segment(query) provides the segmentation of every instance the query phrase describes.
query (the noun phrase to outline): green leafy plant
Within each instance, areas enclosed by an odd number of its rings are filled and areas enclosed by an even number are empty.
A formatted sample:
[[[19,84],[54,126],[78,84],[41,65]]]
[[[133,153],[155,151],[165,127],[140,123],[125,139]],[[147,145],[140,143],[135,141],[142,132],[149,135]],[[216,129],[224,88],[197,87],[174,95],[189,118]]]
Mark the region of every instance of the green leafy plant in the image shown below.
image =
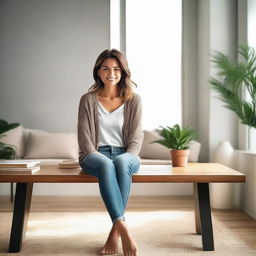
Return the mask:
[[[163,129],[156,129],[157,133],[164,139],[157,140],[152,142],[153,143],[158,143],[170,149],[177,150],[183,150],[188,149],[190,141],[196,138],[196,132],[188,127],[182,128],[177,124],[176,123],[173,127],[169,127],[168,125],[167,127],[159,126]]]
[[[210,80],[211,87],[219,94],[219,98],[225,103],[225,107],[233,111],[239,118],[243,124],[256,128],[256,53],[254,48],[245,45],[238,48],[238,53],[241,57],[242,61],[237,63],[230,60],[227,56],[220,52],[216,52],[213,56],[212,62],[216,64],[216,66],[219,70],[217,74],[219,79],[211,77]],[[248,92],[248,95],[244,96],[243,95],[244,90]]]
[[[4,143],[0,141],[0,159],[15,159],[16,157],[16,151],[14,147],[14,146]],[[9,123],[3,120],[0,120],[0,139],[7,135],[4,134],[4,133],[19,126],[21,124],[17,123],[13,123],[7,124]]]

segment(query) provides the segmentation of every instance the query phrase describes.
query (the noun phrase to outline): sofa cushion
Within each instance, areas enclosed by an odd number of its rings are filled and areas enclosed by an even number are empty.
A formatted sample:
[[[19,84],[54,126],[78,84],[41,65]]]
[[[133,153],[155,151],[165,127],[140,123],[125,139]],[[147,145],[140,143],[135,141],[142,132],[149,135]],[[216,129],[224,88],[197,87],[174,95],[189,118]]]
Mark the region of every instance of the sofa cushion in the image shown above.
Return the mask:
[[[41,131],[37,131],[33,130],[35,131],[30,131],[27,140],[26,147],[26,151],[24,157],[26,159],[33,159],[38,158],[36,159],[45,158],[73,158],[78,159],[78,149],[77,136],[73,133],[50,133]]]
[[[32,129],[24,128],[24,133],[23,138],[24,136],[24,141],[27,142],[29,138],[31,132],[32,133],[39,135],[48,135],[52,133],[49,133],[49,132],[37,129]]]
[[[157,130],[144,130],[144,139],[139,156],[144,159],[151,159],[158,160],[156,159],[166,160],[170,160],[171,158],[170,149],[167,148],[158,143],[151,143],[154,141],[163,138],[155,131]],[[197,162],[199,156],[201,145],[199,142],[195,141],[191,141],[189,144],[189,149],[190,151],[188,161],[191,162]]]
[[[188,161],[191,162],[197,162],[199,157],[201,147],[201,143],[198,142],[193,140],[193,142],[192,140],[189,144],[189,151],[190,149]]]
[[[4,133],[5,136],[1,138],[1,142],[11,145],[15,147],[17,156],[18,158],[22,158],[24,154],[24,145],[23,130],[24,130],[23,126],[19,125],[19,126],[13,129],[8,131],[9,132]]]
[[[142,158],[151,159],[157,159],[170,160],[170,150],[167,148],[158,143],[150,143],[155,140],[161,139],[161,136],[154,130],[144,130],[144,138],[139,156]]]
[[[27,151],[27,148],[30,148],[29,144],[30,142],[30,134],[32,133],[38,135],[47,135],[51,134],[49,132],[37,129],[32,129],[24,128],[23,137],[23,146],[24,150],[23,155],[22,157],[24,158]]]

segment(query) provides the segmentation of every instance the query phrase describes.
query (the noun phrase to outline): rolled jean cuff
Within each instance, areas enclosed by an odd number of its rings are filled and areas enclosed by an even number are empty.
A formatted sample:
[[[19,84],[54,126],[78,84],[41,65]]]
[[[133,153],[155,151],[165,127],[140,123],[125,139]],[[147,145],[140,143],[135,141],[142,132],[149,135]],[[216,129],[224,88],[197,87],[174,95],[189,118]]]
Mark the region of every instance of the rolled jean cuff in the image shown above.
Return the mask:
[[[112,220],[112,221],[114,225],[117,221],[121,220],[125,221],[125,217],[124,216],[120,216],[120,217],[115,218],[117,219]]]

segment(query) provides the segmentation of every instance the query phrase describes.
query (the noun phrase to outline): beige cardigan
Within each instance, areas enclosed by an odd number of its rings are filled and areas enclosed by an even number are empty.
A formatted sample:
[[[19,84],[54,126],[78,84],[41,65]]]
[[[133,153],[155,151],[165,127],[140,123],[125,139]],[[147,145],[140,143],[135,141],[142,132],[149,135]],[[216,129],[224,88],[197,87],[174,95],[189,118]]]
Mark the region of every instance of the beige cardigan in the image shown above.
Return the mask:
[[[98,115],[97,96],[95,92],[88,92],[82,96],[80,100],[78,118],[78,123],[77,127],[78,131],[79,158],[80,165],[82,160],[85,156],[89,154],[97,151],[99,130],[98,123]],[[136,156],[139,154],[143,140],[142,120],[142,110],[141,99],[139,95],[135,93],[133,98],[129,100],[124,102],[124,121],[122,129],[124,145],[127,147],[127,152],[134,154]]]

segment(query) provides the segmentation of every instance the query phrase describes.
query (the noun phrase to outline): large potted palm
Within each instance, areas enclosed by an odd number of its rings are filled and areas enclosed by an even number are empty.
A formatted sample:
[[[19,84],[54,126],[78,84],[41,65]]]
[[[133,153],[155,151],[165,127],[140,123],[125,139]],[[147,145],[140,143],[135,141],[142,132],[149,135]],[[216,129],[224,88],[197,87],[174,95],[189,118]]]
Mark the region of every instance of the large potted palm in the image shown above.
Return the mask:
[[[238,48],[238,55],[241,62],[233,62],[224,54],[220,52],[216,52],[213,56],[212,61],[216,66],[218,70],[217,74],[218,78],[210,77],[210,82],[212,89],[218,93],[220,99],[225,103],[225,107],[233,111],[244,125],[248,126],[248,148],[251,152],[255,150],[256,143],[252,144],[253,140],[251,136],[256,129],[256,54],[254,48],[245,45]],[[211,199],[213,207],[223,209],[232,208],[233,204],[233,194],[234,190],[233,185],[212,183],[210,188],[211,190]],[[222,153],[228,154],[231,145]],[[254,193],[251,190],[250,196]],[[253,181],[249,179],[247,183]],[[255,183],[253,185],[249,187],[255,187]]]
[[[239,118],[242,124],[247,125],[249,129],[248,144],[249,150],[253,150],[252,138],[250,138],[250,134],[256,129],[256,53],[254,48],[245,45],[238,48],[238,53],[240,57],[241,61],[237,63],[238,62],[233,62],[224,54],[220,52],[216,52],[213,56],[212,61],[216,66],[218,70],[217,74],[218,78],[210,77],[210,82],[212,89],[218,93],[220,99],[224,102],[226,107],[235,113]],[[254,144],[256,145],[255,141]]]
[[[0,159],[15,159],[16,157],[16,151],[14,146],[1,142],[1,138],[3,138],[4,137],[6,132],[19,126],[21,124],[17,123],[9,123],[4,120],[0,120]]]
[[[189,153],[189,144],[192,140],[196,138],[196,133],[195,131],[188,128],[189,127],[182,128],[177,124],[172,127],[166,126],[168,127],[159,126],[162,128],[160,129],[156,129],[157,132],[162,138],[151,143],[158,143],[170,149],[172,161],[172,165],[175,167],[183,167],[187,165]]]

